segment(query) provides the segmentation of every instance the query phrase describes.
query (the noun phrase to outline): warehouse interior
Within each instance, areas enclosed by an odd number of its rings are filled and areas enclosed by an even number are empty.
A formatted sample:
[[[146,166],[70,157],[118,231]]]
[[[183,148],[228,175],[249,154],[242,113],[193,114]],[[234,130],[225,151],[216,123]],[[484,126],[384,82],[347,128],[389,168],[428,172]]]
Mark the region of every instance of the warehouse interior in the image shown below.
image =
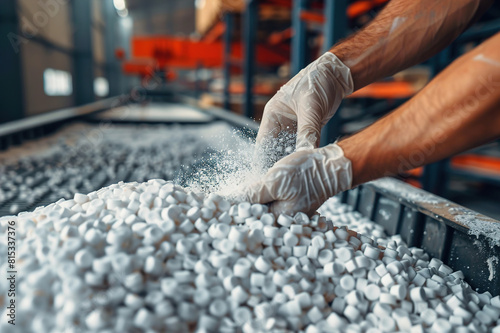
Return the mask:
[[[7,266],[14,259],[20,272],[11,283],[1,282],[0,305],[7,307],[12,287],[17,293],[14,311],[8,307],[0,325],[0,332],[16,332],[8,317],[26,332],[405,332],[500,332],[500,138],[420,167],[425,152],[409,156],[403,171],[380,180],[337,191],[312,217],[309,211],[272,215],[273,205],[235,201],[224,196],[245,182],[255,159],[254,144],[267,105],[288,82],[337,43],[364,29],[391,3],[403,0],[7,0],[0,2],[0,146],[0,211],[1,249],[14,247],[17,257],[0,258],[2,273],[17,270]],[[500,32],[500,3],[494,2],[445,47],[419,63],[349,93],[321,129],[320,147],[331,146],[383,119],[411,100],[451,64]],[[116,277],[110,273],[115,266],[127,268]],[[291,152],[283,147],[275,161]],[[16,241],[7,238],[15,224]],[[489,85],[499,97],[498,86]],[[118,256],[123,250],[133,257]],[[69,242],[81,234],[83,240]],[[223,280],[216,290],[216,278]]]

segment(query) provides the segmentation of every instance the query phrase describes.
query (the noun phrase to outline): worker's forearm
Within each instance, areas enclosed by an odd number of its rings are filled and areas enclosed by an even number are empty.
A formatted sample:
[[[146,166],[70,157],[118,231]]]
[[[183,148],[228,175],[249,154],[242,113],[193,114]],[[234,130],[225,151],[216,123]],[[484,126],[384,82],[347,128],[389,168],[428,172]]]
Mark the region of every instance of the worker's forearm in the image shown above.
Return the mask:
[[[362,131],[340,142],[346,156],[352,161],[353,173],[353,186],[384,176],[399,173],[415,167],[434,162],[500,137],[500,54],[497,50],[500,46],[500,35],[499,33],[472,51],[455,61],[410,101],[406,103],[389,115]]]
[[[401,70],[421,62],[427,59],[449,44],[489,7],[491,0],[423,0],[419,1],[411,0],[391,0],[373,21],[357,33],[333,47],[331,51],[351,69],[355,90],[384,77],[391,75]]]

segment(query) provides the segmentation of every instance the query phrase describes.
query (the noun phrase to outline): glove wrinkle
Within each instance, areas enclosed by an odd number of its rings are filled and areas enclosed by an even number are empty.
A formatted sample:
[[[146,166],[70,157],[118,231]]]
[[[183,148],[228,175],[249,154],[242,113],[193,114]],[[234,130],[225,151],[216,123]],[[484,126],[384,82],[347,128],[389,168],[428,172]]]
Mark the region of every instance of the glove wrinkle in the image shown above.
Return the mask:
[[[289,128],[284,127],[282,121],[288,120],[288,127],[297,128],[296,149],[318,148],[321,129],[334,115],[343,98],[352,92],[353,84],[350,69],[344,64],[332,53],[327,52],[298,73],[294,78],[280,88],[276,94],[267,104],[264,110],[263,119],[278,120],[274,124],[270,121],[263,121],[258,136],[257,144],[261,143],[264,137],[275,137],[280,134],[270,130],[273,125],[281,131],[288,131]],[[304,125],[306,129],[312,128],[315,130],[306,132],[301,129]]]
[[[351,187],[352,179],[351,161],[345,157],[341,148],[334,143],[325,147],[298,151],[287,156],[276,163],[257,185],[250,186],[246,191],[246,196],[251,203],[258,203],[271,204],[271,211],[277,214],[283,213],[292,214],[297,212],[314,213],[325,200]]]

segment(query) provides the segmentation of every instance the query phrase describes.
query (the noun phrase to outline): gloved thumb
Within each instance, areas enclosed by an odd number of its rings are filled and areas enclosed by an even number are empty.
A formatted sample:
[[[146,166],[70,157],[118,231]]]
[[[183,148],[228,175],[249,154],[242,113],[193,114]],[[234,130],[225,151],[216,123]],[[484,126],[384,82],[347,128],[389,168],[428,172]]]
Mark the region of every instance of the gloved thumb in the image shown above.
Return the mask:
[[[305,211],[301,207],[297,207],[297,206],[296,202],[282,201],[275,201],[270,204],[270,212],[274,214],[277,218],[280,214],[284,214],[288,215],[293,216],[294,212],[300,211],[306,213],[309,217],[313,216],[316,212],[315,208]]]
[[[245,200],[251,203],[257,203],[264,204],[269,203],[275,200],[273,195],[269,186],[271,184],[265,181],[260,181],[256,182],[245,188],[243,192],[243,196]]]

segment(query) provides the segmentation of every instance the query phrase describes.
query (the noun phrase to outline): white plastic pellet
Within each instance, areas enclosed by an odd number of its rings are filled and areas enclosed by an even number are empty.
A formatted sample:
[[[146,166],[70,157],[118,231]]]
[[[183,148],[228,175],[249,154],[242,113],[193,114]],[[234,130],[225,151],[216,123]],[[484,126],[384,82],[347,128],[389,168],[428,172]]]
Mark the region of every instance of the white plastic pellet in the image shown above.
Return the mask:
[[[312,246],[308,246],[307,250],[307,254],[306,254],[308,258],[313,259],[318,259],[319,253],[319,249],[316,247]]]
[[[283,235],[283,244],[286,246],[293,247],[297,245],[299,241],[298,237],[293,233],[292,232],[288,232]]]
[[[300,224],[292,224],[290,227],[290,231],[295,234],[302,235],[303,233],[303,226]]]
[[[320,265],[324,266],[334,260],[334,254],[332,250],[328,249],[324,249],[320,251],[317,259],[320,264]],[[312,246],[316,248],[318,247],[314,246]]]
[[[347,305],[343,313],[345,317],[349,319],[349,321],[353,323],[357,321],[358,320],[360,316],[360,312],[355,306],[351,305]]]
[[[336,262],[332,262],[325,264],[324,269],[324,273],[328,276],[338,276],[344,272],[345,268],[343,264],[335,261]]]
[[[305,256],[307,253],[307,246],[294,246],[293,249],[293,255],[298,258]]]
[[[248,228],[240,226],[232,226],[228,234],[228,239],[236,243],[244,242],[248,234]]]
[[[352,276],[348,275],[345,275],[341,277],[340,282],[340,286],[344,289],[348,291],[349,291],[355,288],[355,280]]]
[[[190,233],[194,228],[194,224],[188,219],[185,219],[179,226],[179,230],[186,234]]]
[[[245,302],[248,298],[249,296],[247,292],[242,288],[244,287],[237,285],[231,292],[231,296],[233,301],[237,304],[241,304]]]
[[[278,217],[277,222],[278,224],[285,227],[289,227],[293,222],[293,220],[290,216],[283,214],[282,214]]]
[[[193,300],[195,304],[201,307],[206,307],[211,301],[211,295],[209,291],[206,289],[200,288],[195,291],[195,292],[193,296]]]
[[[417,273],[414,277],[412,281],[415,285],[420,287],[424,285],[426,281],[426,278],[422,275]]]
[[[382,285],[388,288],[389,288],[394,285],[395,282],[391,274],[390,273],[386,273],[381,279],[380,282],[381,280]]]
[[[350,248],[346,247],[342,247],[338,249],[335,249],[335,255],[337,259],[343,262],[346,262],[353,258],[354,254],[354,251]],[[337,231],[339,230],[341,229],[337,229]]]
[[[190,253],[193,248],[194,244],[190,240],[186,239],[181,239],[177,242],[176,249],[177,253],[181,254],[182,255],[186,255]]]
[[[410,297],[412,301],[417,302],[421,302],[426,301],[426,297],[423,288],[419,287],[415,287],[410,290]]]
[[[403,265],[398,261],[393,261],[386,266],[387,271],[393,276],[394,276],[400,273],[403,269]]]
[[[89,201],[89,197],[87,195],[79,193],[75,193],[74,198],[73,198],[76,203],[81,205]]]
[[[261,256],[259,256],[256,260],[254,264],[256,269],[261,272],[263,273],[267,273],[271,268],[271,263],[265,258]]]
[[[396,298],[394,295],[387,293],[383,292],[385,293],[381,293],[379,297],[379,302],[384,304],[388,304],[392,306],[395,306],[397,301],[396,302]]]
[[[217,329],[218,325],[218,320],[215,318],[205,314],[199,317],[198,322],[198,327],[200,330],[213,331]]]
[[[252,318],[252,314],[250,309],[246,307],[237,307],[233,312],[233,318],[236,324],[236,325],[241,326]]]
[[[265,225],[273,225],[275,221],[275,218],[273,214],[265,213],[260,217],[260,221]]]
[[[263,227],[264,236],[270,238],[274,238],[278,237],[279,229],[276,227],[269,225],[267,225]]]
[[[344,263],[346,271],[350,273],[353,273],[358,267],[355,260],[353,259],[351,259]],[[353,275],[354,277],[354,274]]]
[[[323,313],[317,307],[313,307],[307,312],[307,316],[309,320],[313,323],[316,323],[323,319]]]
[[[74,259],[77,266],[81,268],[87,268],[91,267],[94,259],[94,256],[86,249],[80,249],[75,255],[75,259]]]
[[[393,332],[396,328],[396,323],[393,318],[392,318],[389,316],[385,316],[381,318],[380,317],[378,327],[381,331],[386,332]]]
[[[390,288],[390,294],[394,296],[397,300],[401,300],[400,301],[405,299],[407,294],[407,289],[405,285],[398,284],[400,285],[395,285]]]
[[[239,217],[246,218],[252,216],[251,208],[251,204],[247,202],[243,202],[238,205],[238,215]]]
[[[227,313],[229,309],[229,308],[226,302],[220,299],[215,299],[217,300],[213,300],[210,304],[209,309],[210,314],[214,316],[215,317],[224,317]]]
[[[370,284],[366,286],[363,291],[364,293],[366,298],[371,301],[376,301],[379,299],[381,291],[380,290],[379,286],[375,284]]]
[[[154,256],[150,256],[148,257],[147,257],[145,262],[144,265],[144,272],[154,275],[158,276],[159,275],[163,272],[163,266],[162,262],[155,257]]]
[[[390,317],[392,312],[392,309],[390,305],[377,302],[374,306],[373,309],[373,313],[380,319],[384,317]]]
[[[108,257],[104,257],[96,259],[92,262],[92,269],[96,272],[103,275],[109,273],[111,270],[111,259]]]
[[[314,236],[311,241],[311,245],[317,247],[319,249],[323,249],[325,246],[325,241],[323,237],[321,236]]]
[[[289,274],[285,271],[282,270],[278,270],[274,272],[272,279],[273,283],[278,286],[282,287],[284,286],[288,283],[289,279]]]
[[[452,331],[452,326],[449,321],[448,321],[444,319],[440,318],[436,320],[435,320],[432,325],[431,328],[432,331],[437,332],[448,333]]]
[[[233,268],[234,277],[235,276],[241,278],[247,278],[249,277],[252,264],[249,260],[245,258],[242,258],[236,262]]]

